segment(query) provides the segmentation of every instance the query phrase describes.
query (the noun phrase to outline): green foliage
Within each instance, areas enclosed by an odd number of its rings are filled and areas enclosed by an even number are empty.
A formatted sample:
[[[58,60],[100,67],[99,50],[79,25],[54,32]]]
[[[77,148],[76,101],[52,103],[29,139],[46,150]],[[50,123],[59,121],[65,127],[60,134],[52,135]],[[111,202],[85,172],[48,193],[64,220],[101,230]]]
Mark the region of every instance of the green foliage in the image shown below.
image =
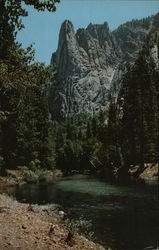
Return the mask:
[[[17,168],[20,172],[20,173],[24,180],[25,181],[28,183],[32,183],[45,182],[50,182],[52,174],[52,172],[45,169],[42,169],[39,164],[39,161],[37,160],[30,162],[29,166],[25,166],[17,167]]]
[[[131,21],[126,22],[125,24],[120,26],[120,27],[125,26],[132,28],[137,28],[141,26],[142,28],[149,29],[151,24],[150,20],[151,20],[152,17],[146,17],[148,18],[139,19],[141,20],[135,19],[134,19]]]
[[[26,181],[28,183],[37,183],[38,181],[38,175],[34,172],[31,170],[24,170],[22,174],[23,175],[24,181]]]
[[[23,174],[26,180],[32,182],[43,181],[48,178],[49,173],[47,170],[56,166],[62,170],[65,174],[70,174],[72,171],[81,172],[87,171],[109,177],[117,174],[119,169],[126,172],[129,165],[140,163],[142,168],[145,162],[158,162],[159,158],[159,83],[159,72],[152,56],[155,46],[159,47],[158,28],[159,14],[154,17],[153,29],[150,33],[143,49],[139,54],[134,66],[127,65],[127,73],[123,76],[119,96],[117,101],[110,97],[110,104],[108,112],[101,111],[97,114],[90,115],[85,113],[71,117],[59,122],[49,120],[48,105],[47,95],[50,88],[50,82],[54,82],[54,68],[45,66],[43,63],[34,63],[34,51],[31,45],[25,49],[15,42],[16,32],[22,28],[21,17],[27,16],[27,12],[24,8],[22,4],[31,5],[39,11],[55,11],[56,4],[59,0],[45,1],[33,0],[16,1],[2,0],[0,3],[0,33],[1,37],[0,52],[0,170],[1,174],[5,174],[7,168],[17,168],[17,166],[28,166],[23,169]],[[148,30],[149,27],[149,19],[143,19],[139,24]],[[127,23],[127,27],[137,27],[139,21],[135,20],[133,22]]]
[[[47,10],[51,12],[57,11],[56,10],[56,3],[60,3],[60,0],[52,0],[46,1],[34,0],[1,0],[0,3],[0,35],[1,39],[0,48],[0,58],[7,58],[9,54],[9,50],[11,45],[14,44],[14,40],[16,36],[18,31],[25,27],[24,26],[21,20],[21,17],[25,17],[28,16],[28,12],[26,10],[24,6],[27,5],[33,6],[37,11],[42,11]]]
[[[99,173],[101,172],[107,174],[107,175],[111,173],[110,162],[108,155],[108,125],[106,122],[107,118],[107,114],[101,111],[100,113],[92,116],[88,114],[83,114],[76,116],[71,117],[71,123],[70,118],[60,123],[56,123],[55,137],[56,145],[56,164],[65,174],[69,174],[73,171],[82,172],[88,171],[94,173]]]
[[[46,67],[42,64],[35,63],[29,64],[32,56],[31,48],[27,51],[15,45],[13,54],[11,48],[10,61],[4,62],[11,68],[1,76],[0,81],[2,85],[0,94],[1,100],[0,104],[2,112],[7,115],[1,124],[2,136],[2,154],[4,157],[6,165],[12,168],[18,165],[28,165],[30,161],[34,160],[37,158],[41,161],[41,166],[49,168],[53,166],[48,165],[52,163],[49,159],[51,153],[49,147],[49,129],[48,108],[46,92],[46,89],[50,80],[54,76],[52,75],[53,69]],[[48,158],[49,164],[47,161]]]
[[[73,171],[81,172],[87,170],[93,173],[100,174],[109,178],[113,176],[128,175],[128,166],[138,164],[143,168],[145,162],[158,162],[159,160],[159,101],[159,74],[154,57],[154,53],[156,53],[159,46],[158,30],[157,26],[158,16],[154,19],[155,24],[154,29],[150,33],[145,44],[134,65],[127,65],[127,69],[122,79],[121,88],[117,101],[110,97],[110,104],[108,112],[99,111],[99,114],[87,115],[82,119],[83,114],[69,118],[62,122],[56,124],[57,130],[55,134],[56,148],[56,164],[64,173],[68,174]],[[147,26],[147,20],[143,19],[143,25]]]
[[[81,234],[83,235],[90,240],[95,240],[94,232],[92,230],[92,224],[91,220],[87,220],[83,217],[85,216],[79,216],[81,217],[77,220],[73,219],[67,219],[65,220],[65,224],[66,226],[73,235],[79,233],[77,234]]]
[[[143,49],[139,54],[138,58],[133,66],[128,68],[128,70],[124,77],[122,82],[122,86],[119,97],[119,103],[121,107],[122,119],[122,133],[123,141],[122,150],[124,157],[125,163],[126,165],[137,164],[139,163],[142,168],[144,167],[144,162],[158,162],[158,135],[159,122],[158,124],[159,112],[159,106],[158,102],[159,98],[158,91],[158,83],[156,67],[153,57],[152,53],[152,49],[158,44],[158,33],[153,30],[153,33],[149,35],[148,39]]]
[[[50,82],[54,78],[53,67],[46,67],[43,63],[34,63],[34,52],[32,45],[25,49],[15,42],[17,31],[24,27],[20,18],[28,15],[24,3],[27,5],[31,5],[39,11],[43,11],[46,9],[49,11],[55,11],[57,0],[44,2],[27,0],[21,1],[2,1],[0,3],[0,10],[1,14],[0,23],[0,33],[1,37],[0,52],[0,154],[4,158],[3,171],[4,173],[6,168],[14,168],[25,165],[30,167],[30,171],[26,176],[33,176],[33,179],[35,179],[34,169],[45,168],[49,169],[53,167],[55,157],[54,154],[54,149],[50,132],[50,125],[48,112],[47,91]]]

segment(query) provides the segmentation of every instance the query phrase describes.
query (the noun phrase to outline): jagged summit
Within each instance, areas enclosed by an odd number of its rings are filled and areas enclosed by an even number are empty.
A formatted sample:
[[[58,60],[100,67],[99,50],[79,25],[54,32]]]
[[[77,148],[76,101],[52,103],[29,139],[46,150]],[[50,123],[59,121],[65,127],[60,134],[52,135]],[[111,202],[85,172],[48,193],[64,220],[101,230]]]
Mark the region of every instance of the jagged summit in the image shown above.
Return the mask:
[[[78,29],[76,34],[73,25],[69,20],[65,20],[61,26],[57,51],[52,56],[51,63],[55,63],[57,68],[57,84],[51,87],[49,101],[50,110],[53,119],[56,119],[76,113],[85,112],[97,112],[108,107],[110,92],[116,95],[120,86],[120,79],[124,71],[126,62],[134,62],[139,50],[142,46],[152,26],[152,21],[153,17],[150,18],[134,21],[121,25],[115,31],[111,32],[108,23],[104,21],[104,24],[94,24],[90,23],[86,29],[82,28]]]
[[[66,34],[66,35],[72,32],[75,33],[73,24],[72,23],[70,20],[66,20],[62,23],[60,31],[60,35],[62,31],[63,32]]]

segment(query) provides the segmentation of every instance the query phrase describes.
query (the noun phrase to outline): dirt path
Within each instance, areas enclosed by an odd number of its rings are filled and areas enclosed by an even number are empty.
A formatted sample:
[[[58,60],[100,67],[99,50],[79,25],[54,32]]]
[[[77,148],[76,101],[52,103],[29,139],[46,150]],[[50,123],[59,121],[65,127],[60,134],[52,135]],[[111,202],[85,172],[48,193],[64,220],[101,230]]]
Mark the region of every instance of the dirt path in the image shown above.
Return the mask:
[[[103,248],[88,240],[81,236],[74,236],[69,245],[66,241],[68,234],[67,228],[66,230],[64,226],[57,224],[57,214],[52,215],[52,223],[48,218],[45,211],[43,211],[42,207],[36,206],[30,207],[26,204],[21,204],[9,197],[5,195],[0,194],[0,250],[29,250],[33,249],[36,250],[67,249],[87,249],[102,250]]]

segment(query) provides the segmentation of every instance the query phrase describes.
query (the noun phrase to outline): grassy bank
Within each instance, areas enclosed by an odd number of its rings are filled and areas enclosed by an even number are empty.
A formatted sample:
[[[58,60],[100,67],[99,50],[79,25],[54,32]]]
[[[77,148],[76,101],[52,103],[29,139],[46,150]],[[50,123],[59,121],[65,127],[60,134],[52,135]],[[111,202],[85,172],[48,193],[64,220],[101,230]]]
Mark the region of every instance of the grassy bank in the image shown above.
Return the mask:
[[[2,177],[1,175],[0,178],[0,185],[1,189],[3,185],[5,188],[6,186],[23,185],[21,184],[29,183],[50,182],[54,181],[59,178],[62,177],[62,173],[61,171],[57,169],[52,170],[34,169],[36,170],[30,169],[26,168],[28,167],[25,167],[14,170],[8,170],[6,171],[6,175]]]

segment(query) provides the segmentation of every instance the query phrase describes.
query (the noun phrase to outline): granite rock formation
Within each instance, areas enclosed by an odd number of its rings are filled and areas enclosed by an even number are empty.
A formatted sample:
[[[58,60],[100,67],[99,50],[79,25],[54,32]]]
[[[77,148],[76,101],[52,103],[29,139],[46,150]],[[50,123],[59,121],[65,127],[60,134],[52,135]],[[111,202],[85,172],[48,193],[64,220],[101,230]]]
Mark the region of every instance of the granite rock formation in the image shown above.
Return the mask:
[[[120,79],[125,69],[126,62],[133,63],[137,56],[138,52],[141,48],[152,26],[153,16],[145,19],[132,21],[119,26],[117,29],[112,32],[110,30],[107,22],[101,25],[94,25],[90,23],[86,29],[78,29],[76,34],[73,25],[69,20],[65,20],[61,27],[57,51],[52,55],[51,64],[55,64],[57,69],[56,80],[56,84],[52,84],[49,94],[49,106],[52,119],[56,119],[83,112],[96,112],[107,108],[109,104],[110,95],[117,96],[120,86]]]

